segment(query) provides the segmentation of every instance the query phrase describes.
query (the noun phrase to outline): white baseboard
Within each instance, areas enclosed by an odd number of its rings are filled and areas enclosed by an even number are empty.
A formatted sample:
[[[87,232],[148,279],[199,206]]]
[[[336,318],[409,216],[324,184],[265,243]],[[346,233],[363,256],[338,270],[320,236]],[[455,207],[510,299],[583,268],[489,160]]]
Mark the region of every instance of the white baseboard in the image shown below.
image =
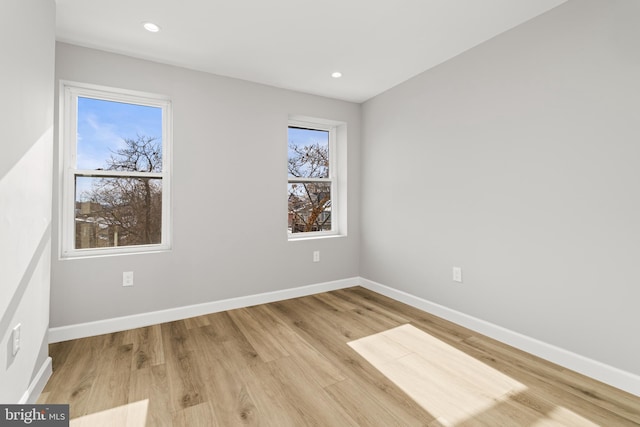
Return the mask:
[[[216,301],[146,313],[66,326],[49,328],[49,342],[52,343],[115,332],[183,319],[228,310],[310,295],[359,285],[359,277],[345,279],[300,287]]]
[[[23,395],[17,404],[34,404],[42,392],[52,374],[52,357],[47,357],[47,358]]]
[[[524,335],[432,302],[393,288],[360,277],[360,285],[363,287],[437,316],[527,352],[559,365],[640,397],[640,376],[622,370]]]

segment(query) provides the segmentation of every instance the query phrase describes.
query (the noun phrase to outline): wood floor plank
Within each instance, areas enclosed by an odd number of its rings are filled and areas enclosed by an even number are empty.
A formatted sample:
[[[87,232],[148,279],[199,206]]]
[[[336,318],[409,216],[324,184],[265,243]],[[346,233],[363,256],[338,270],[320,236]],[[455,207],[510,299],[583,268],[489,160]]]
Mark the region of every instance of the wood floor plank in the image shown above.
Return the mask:
[[[55,349],[69,350],[68,358],[63,363],[53,363],[55,369],[45,388],[48,392],[47,401],[42,403],[65,403],[70,405],[70,417],[73,418],[85,415],[92,410],[87,402],[97,374],[98,367],[95,361],[102,350],[102,343],[103,337],[91,337],[81,340],[68,341],[64,346],[56,346]]]
[[[387,322],[388,327],[393,327],[390,325],[398,325],[408,323],[411,319],[411,318],[396,310],[391,310],[380,304],[378,304],[373,300],[368,300],[362,297],[361,295],[354,292],[353,288],[338,290],[326,294],[331,295],[337,295],[340,299],[349,303],[353,307],[348,311],[354,311],[361,315],[366,312],[370,312],[371,317],[375,318],[379,318]]]
[[[204,315],[200,316],[184,319],[185,325],[187,329],[191,329],[198,328],[200,327],[209,325],[210,323],[209,317],[207,315]]]
[[[329,312],[338,311],[347,311],[352,310],[358,307],[358,305],[351,302],[345,298],[334,295],[335,290],[334,292],[329,292],[318,294],[313,295],[313,297],[321,301],[326,305]]]
[[[246,368],[262,361],[258,353],[230,317],[225,314],[228,321],[226,330],[221,336],[221,331],[213,324],[199,328],[190,330],[189,332],[195,347],[199,355],[206,355],[206,360],[214,359],[219,361],[226,370],[232,373]]]
[[[270,394],[272,400],[279,399],[283,396],[288,396],[286,403],[288,413],[295,414],[297,420],[296,425],[322,426],[358,426],[355,421],[346,411],[336,404],[320,385],[311,380],[309,375],[299,366],[287,358],[281,358],[253,368],[252,372],[256,378],[260,378],[264,381],[269,381],[276,392]],[[266,416],[270,406],[258,409]]]
[[[379,401],[374,394],[368,393],[363,393],[362,386],[358,382],[351,379],[347,379],[325,387],[325,389],[334,399],[360,426],[387,426],[391,427],[395,426],[400,427],[425,426],[425,420],[416,418],[404,411],[400,410],[396,407],[390,407]]]
[[[386,336],[381,333],[372,335],[348,343],[350,347],[354,349],[370,363],[374,366],[391,362],[414,352],[412,350]]]
[[[228,311],[223,312],[219,312],[206,315],[209,325],[201,330],[206,330],[211,339],[217,342],[220,342],[236,340],[241,333],[229,315]]]
[[[338,331],[343,338],[345,342],[368,336],[381,330],[373,325],[355,320],[365,320],[352,312],[349,311],[339,312],[333,312],[332,316],[325,317],[325,323],[329,322],[332,326],[332,331]],[[317,313],[322,312],[324,308],[324,304],[312,296],[300,298],[296,300],[296,304],[308,313]]]
[[[131,375],[129,391],[129,402],[134,402],[144,400],[148,400],[148,412],[146,425],[150,427],[170,427],[172,424],[172,412],[171,412],[169,388],[167,380],[166,365],[160,364],[132,371]]]
[[[356,287],[109,334],[50,345],[54,372],[37,402],[70,404],[72,425],[91,421],[121,426],[146,416],[146,426],[271,426],[278,427],[323,426],[423,426],[432,427],[491,426],[585,426],[624,427],[640,426],[640,398],[570,371],[422,311],[360,287]]]
[[[167,375],[169,392],[171,397],[170,406],[173,412],[183,409],[187,407],[199,404],[205,401],[204,391],[200,375],[194,368],[197,353],[193,351],[190,345],[186,327],[182,321],[177,321],[168,323],[162,325],[162,334],[165,353],[165,362],[167,366]]]
[[[101,411],[120,406],[125,405],[129,402],[129,390],[133,352],[133,344],[112,345],[107,344],[94,362],[98,366],[97,374],[88,399],[88,404],[92,411],[97,410]]]
[[[264,325],[267,329],[275,338],[281,342],[291,356],[289,359],[303,366],[316,382],[323,386],[329,385],[346,379],[341,371],[310,344],[296,333],[284,322],[267,306],[262,306],[252,307],[252,311],[260,323]]]
[[[253,404],[252,411],[245,417],[250,421],[246,425],[258,425],[291,427],[315,425],[296,405],[294,400],[287,394],[287,390],[280,377],[274,374],[270,363],[261,363],[238,372],[238,376],[243,386],[242,390],[251,400]],[[241,424],[228,424],[232,426]]]
[[[228,325],[231,329],[224,340],[220,340],[221,335],[212,330],[212,324],[199,328],[190,330],[199,355],[196,361],[196,367],[204,385],[212,412],[212,417],[220,426],[249,425],[257,425],[255,406],[247,391],[247,386],[241,381],[239,373],[255,365],[264,363],[234,323],[229,320]]]
[[[159,325],[152,325],[154,326],[145,327],[129,331],[128,330],[124,342],[130,342],[133,346],[133,364],[132,369],[142,369],[152,365],[164,364],[164,354],[161,329]]]
[[[210,402],[212,406],[215,418],[220,426],[229,426],[242,425],[251,426],[260,425],[259,419],[263,421],[259,416],[254,397],[249,394],[248,387],[242,379],[241,373],[253,367],[247,367],[232,373],[226,370],[218,361],[214,361],[208,366],[207,381],[207,388],[208,392],[211,397]]]
[[[263,361],[270,361],[289,356],[288,351],[268,329],[266,325],[257,320],[251,313],[256,311],[253,307],[233,310],[228,312],[231,318],[252,346],[260,356]]]
[[[172,417],[172,425],[176,427],[215,427],[220,426],[216,419],[212,407],[208,401],[176,411]]]

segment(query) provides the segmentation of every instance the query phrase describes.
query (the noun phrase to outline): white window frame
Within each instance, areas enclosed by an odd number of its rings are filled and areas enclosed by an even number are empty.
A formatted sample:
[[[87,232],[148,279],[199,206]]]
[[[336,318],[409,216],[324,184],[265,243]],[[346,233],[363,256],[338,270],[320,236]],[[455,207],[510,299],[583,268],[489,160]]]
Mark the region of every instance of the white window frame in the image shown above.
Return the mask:
[[[344,123],[327,120],[298,116],[290,116],[287,128],[292,127],[296,127],[329,132],[329,178],[296,178],[288,177],[287,186],[292,183],[319,182],[330,182],[331,200],[331,230],[293,233],[287,231],[288,240],[292,241],[341,235],[342,228],[347,228],[340,226],[340,219],[339,186],[338,184],[339,174],[337,146],[337,134],[338,127]]]
[[[172,104],[169,96],[96,85],[66,81],[60,81],[60,106],[59,110],[61,166],[60,235],[60,258],[69,258],[88,257],[163,251],[171,249],[171,184]],[[75,176],[100,177],[131,177],[140,176],[162,179],[162,213],[161,240],[160,244],[136,245],[115,247],[75,249]],[[77,106],[79,97],[89,98],[162,108],[162,172],[136,172],[101,170],[85,170],[77,169]]]

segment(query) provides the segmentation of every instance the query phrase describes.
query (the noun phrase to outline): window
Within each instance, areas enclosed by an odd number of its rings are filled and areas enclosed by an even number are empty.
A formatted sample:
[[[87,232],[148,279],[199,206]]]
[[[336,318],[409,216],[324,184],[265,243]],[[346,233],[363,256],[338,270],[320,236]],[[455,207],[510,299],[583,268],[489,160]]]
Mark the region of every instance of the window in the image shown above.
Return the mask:
[[[117,89],[63,82],[61,89],[62,99],[61,118],[63,161],[63,175],[61,228],[62,256],[67,257],[136,252],[170,248],[169,230],[170,194],[169,182],[171,134],[170,130],[171,104],[167,97]]]
[[[336,234],[338,230],[336,218],[337,206],[336,143],[336,127],[332,125],[313,122],[290,120],[288,130],[288,238],[307,237]]]

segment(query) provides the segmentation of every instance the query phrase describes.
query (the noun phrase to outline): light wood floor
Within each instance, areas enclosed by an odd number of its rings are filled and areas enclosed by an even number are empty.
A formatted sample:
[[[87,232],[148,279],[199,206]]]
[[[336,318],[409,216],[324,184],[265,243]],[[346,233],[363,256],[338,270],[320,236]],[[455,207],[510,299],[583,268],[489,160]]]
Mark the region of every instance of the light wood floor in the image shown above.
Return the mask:
[[[640,426],[640,398],[605,385],[358,286],[353,288],[219,313],[122,332],[52,344],[50,348],[54,371],[38,403],[69,403],[72,425],[147,426],[453,426]]]

